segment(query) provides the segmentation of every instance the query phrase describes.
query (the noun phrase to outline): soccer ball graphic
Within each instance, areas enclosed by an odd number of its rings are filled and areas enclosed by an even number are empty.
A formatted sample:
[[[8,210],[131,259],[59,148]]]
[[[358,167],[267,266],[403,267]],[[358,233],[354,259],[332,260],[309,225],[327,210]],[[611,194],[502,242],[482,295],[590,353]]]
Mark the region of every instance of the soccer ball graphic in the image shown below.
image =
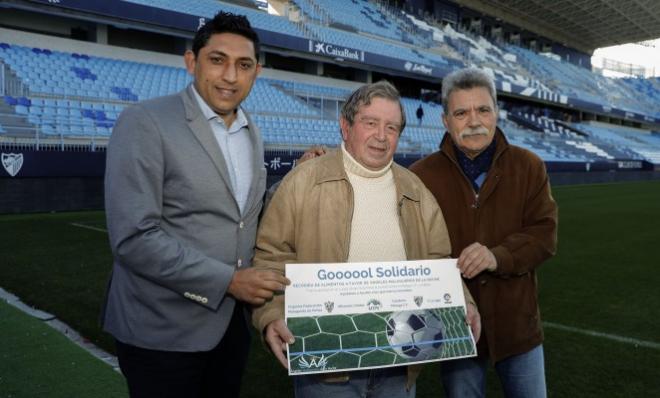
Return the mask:
[[[386,319],[386,333],[388,341],[394,351],[400,356],[407,359],[422,360],[441,356],[442,341],[445,331],[442,320],[431,312],[423,310],[414,310],[391,313]]]

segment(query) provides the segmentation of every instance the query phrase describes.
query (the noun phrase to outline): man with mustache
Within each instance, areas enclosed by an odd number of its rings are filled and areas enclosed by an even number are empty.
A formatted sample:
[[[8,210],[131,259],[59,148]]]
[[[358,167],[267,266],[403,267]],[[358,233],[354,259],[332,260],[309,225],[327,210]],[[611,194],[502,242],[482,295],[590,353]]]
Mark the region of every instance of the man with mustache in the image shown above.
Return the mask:
[[[551,195],[548,176],[541,158],[529,151],[509,144],[497,124],[497,102],[494,82],[488,75],[476,68],[457,70],[444,78],[442,87],[443,109],[443,122],[447,130],[438,151],[412,165],[410,169],[421,178],[440,204],[449,230],[453,257],[458,257],[458,266],[482,316],[483,336],[478,343],[478,357],[442,363],[443,384],[448,397],[483,397],[485,393],[485,377],[488,360],[493,363],[507,397],[546,397],[546,390],[542,342],[543,336],[537,300],[536,269],[556,252],[557,230],[557,206]]]

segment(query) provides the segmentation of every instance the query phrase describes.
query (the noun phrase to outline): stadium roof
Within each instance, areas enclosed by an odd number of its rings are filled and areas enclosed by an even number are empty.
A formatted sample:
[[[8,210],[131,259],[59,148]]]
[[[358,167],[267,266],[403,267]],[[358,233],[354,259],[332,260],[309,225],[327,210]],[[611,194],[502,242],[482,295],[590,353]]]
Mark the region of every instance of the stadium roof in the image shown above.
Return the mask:
[[[660,1],[656,0],[557,0],[553,1],[541,0],[455,0],[458,4],[497,18],[568,46],[590,54],[597,48],[660,38]]]

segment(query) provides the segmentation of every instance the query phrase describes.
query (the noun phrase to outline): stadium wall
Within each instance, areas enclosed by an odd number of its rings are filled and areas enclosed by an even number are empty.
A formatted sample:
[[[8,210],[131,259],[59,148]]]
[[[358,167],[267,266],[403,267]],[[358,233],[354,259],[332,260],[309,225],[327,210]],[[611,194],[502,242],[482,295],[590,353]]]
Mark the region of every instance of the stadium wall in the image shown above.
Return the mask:
[[[0,214],[71,211],[103,209],[103,177],[54,177],[52,178],[0,178],[0,191],[2,195],[0,202]]]
[[[3,194],[0,203],[0,214],[11,214],[92,210],[102,210],[104,206],[103,177],[59,177],[57,178],[0,178],[0,190]],[[660,180],[660,172],[644,171],[630,171],[626,172],[575,172],[549,173],[552,186],[623,182],[630,181]],[[268,182],[269,186],[281,179],[282,175],[268,175]]]
[[[2,147],[1,153],[3,166],[0,170],[0,214],[17,213],[74,211],[81,210],[103,210],[103,179],[105,164],[105,151],[49,151],[21,150]],[[649,162],[624,162],[590,163],[587,168],[582,162],[546,162],[552,185],[563,185],[605,183],[646,180],[660,180],[660,171],[655,171]],[[268,181],[269,185],[277,181],[293,167],[300,156],[301,151],[266,151],[264,167],[268,170]],[[406,167],[419,158],[419,156],[397,155],[394,161]]]
[[[660,180],[660,171],[598,171],[594,172],[553,172],[549,173],[552,186],[567,185],[595,184],[608,183]]]

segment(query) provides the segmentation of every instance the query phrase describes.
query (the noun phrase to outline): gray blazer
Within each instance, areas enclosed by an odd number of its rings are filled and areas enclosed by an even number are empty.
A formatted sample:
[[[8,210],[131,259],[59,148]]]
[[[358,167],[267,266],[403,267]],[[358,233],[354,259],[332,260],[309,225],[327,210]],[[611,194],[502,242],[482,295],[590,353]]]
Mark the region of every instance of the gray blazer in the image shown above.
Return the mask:
[[[108,146],[105,180],[105,204],[110,243],[114,259],[112,273],[102,314],[103,328],[124,343],[150,349],[177,351],[202,351],[212,349],[224,335],[236,301],[226,293],[236,266],[249,267],[252,261],[258,218],[261,211],[266,182],[262,139],[257,129],[248,117],[250,135],[254,150],[254,177],[243,216],[235,199],[225,161],[210,127],[193,96],[192,87],[188,88],[178,94],[141,102],[124,110],[117,121]]]

